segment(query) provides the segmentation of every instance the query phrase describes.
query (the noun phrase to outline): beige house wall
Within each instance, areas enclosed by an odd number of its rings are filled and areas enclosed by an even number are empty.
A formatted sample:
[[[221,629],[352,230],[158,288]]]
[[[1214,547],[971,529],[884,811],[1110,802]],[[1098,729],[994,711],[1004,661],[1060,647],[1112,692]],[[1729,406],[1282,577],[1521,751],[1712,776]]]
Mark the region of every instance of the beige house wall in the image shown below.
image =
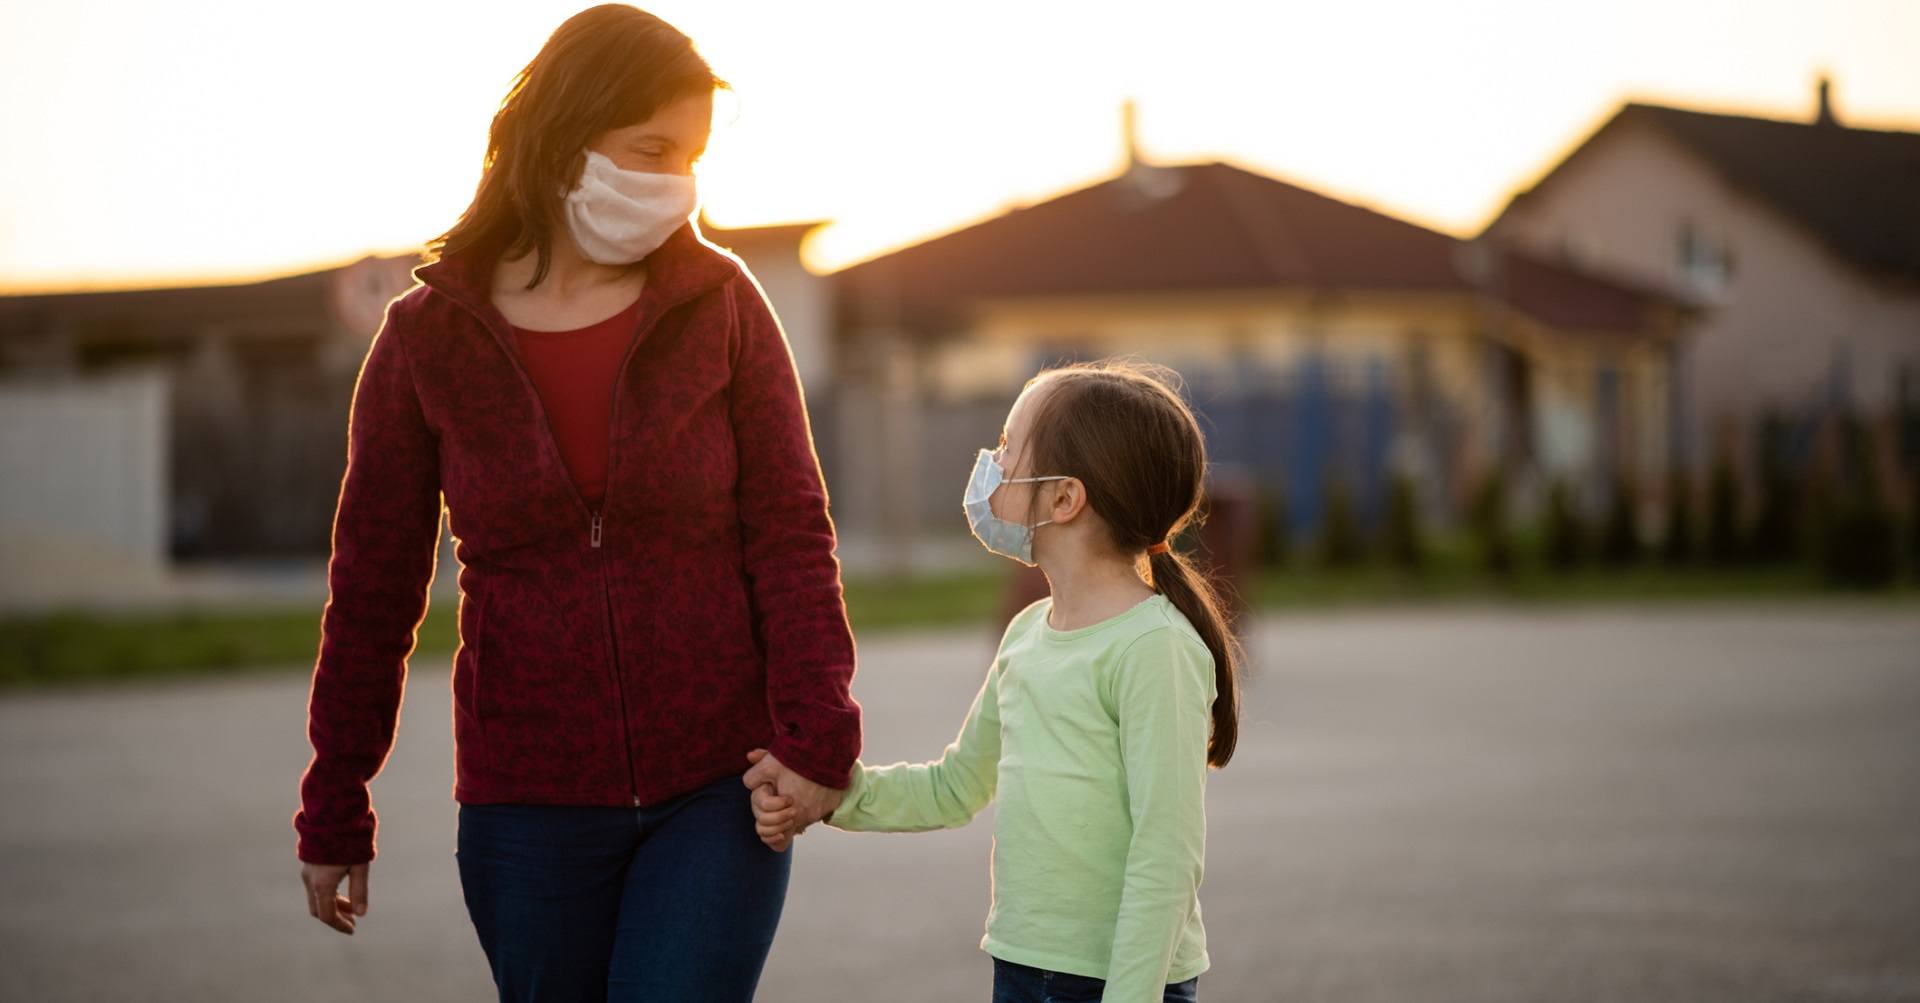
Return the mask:
[[[1316,346],[1336,361],[1384,358],[1404,380],[1405,364],[1416,342],[1426,344],[1436,390],[1454,397],[1475,392],[1480,376],[1464,345],[1473,327],[1470,301],[1460,297],[1366,294],[1334,297],[1278,292],[1035,299],[988,302],[980,306],[966,336],[938,347],[932,370],[940,394],[963,398],[1007,393],[1030,377],[1035,349],[1074,347],[1088,356],[1133,355],[1180,370],[1251,365],[1286,368]]]

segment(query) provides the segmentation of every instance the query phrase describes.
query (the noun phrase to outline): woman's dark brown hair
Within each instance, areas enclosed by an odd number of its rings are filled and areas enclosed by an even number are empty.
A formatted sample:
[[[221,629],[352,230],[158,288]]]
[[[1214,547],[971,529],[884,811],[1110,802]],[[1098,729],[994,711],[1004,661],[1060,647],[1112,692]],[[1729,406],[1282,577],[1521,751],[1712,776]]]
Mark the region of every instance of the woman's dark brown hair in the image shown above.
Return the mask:
[[[1178,381],[1170,370],[1133,362],[1111,360],[1046,370],[1029,382],[1046,388],[1036,405],[1025,454],[1028,474],[1069,475],[1084,484],[1088,505],[1106,526],[1117,552],[1147,561],[1148,582],[1171,601],[1193,626],[1213,656],[1217,694],[1213,707],[1208,762],[1216,768],[1229,763],[1237,743],[1240,696],[1238,683],[1241,654],[1213,582],[1177,550],[1147,555],[1148,548],[1173,537],[1197,519],[1208,471],[1204,440],[1194,415],[1174,388]]]
[[[492,122],[482,177],[473,201],[452,228],[428,243],[428,259],[476,248],[509,259],[536,251],[536,264],[527,288],[537,286],[549,268],[553,239],[564,222],[563,201],[584,167],[585,150],[600,133],[645,121],[676,100],[726,87],[684,34],[656,16],[626,4],[603,4],[580,12],[563,23],[515,79]]]

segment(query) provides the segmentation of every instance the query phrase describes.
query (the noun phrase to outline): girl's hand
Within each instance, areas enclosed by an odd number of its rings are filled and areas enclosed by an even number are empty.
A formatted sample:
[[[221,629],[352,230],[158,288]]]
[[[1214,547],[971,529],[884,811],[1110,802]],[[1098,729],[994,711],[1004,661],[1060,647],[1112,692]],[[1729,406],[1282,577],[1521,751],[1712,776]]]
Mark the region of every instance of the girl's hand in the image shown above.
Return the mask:
[[[776,852],[784,852],[791,844],[792,837],[797,834],[797,810],[792,799],[779,795],[772,783],[767,783],[755,789],[751,796],[751,800],[756,820],[756,831],[763,842]]]
[[[845,797],[846,791],[820,785],[786,767],[764,749],[754,749],[747,756],[753,767],[743,775],[743,784],[751,790],[772,783],[777,794],[792,800],[796,810],[795,835],[834,812]]]

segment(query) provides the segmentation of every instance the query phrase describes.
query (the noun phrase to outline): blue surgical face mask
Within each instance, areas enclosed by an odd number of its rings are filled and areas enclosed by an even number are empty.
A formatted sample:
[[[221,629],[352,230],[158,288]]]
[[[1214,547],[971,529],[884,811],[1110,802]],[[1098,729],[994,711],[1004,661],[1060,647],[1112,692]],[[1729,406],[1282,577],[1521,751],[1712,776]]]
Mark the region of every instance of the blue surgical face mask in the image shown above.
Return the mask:
[[[1007,478],[990,449],[980,449],[964,494],[963,503],[971,530],[988,551],[1032,566],[1032,530],[1053,521],[1047,520],[1031,526],[1001,519],[992,512],[990,498],[1001,484],[1069,479],[1060,475],[1017,478]]]

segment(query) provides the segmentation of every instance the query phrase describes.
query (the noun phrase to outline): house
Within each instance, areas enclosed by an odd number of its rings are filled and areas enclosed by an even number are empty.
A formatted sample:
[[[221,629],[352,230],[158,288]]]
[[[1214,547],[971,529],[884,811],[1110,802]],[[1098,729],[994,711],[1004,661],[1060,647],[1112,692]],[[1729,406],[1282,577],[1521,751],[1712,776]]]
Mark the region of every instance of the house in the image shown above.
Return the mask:
[[[1796,122],[1628,103],[1506,206],[1481,236],[1486,240],[1587,268],[1602,268],[1647,282],[1675,285],[1709,307],[1676,359],[1688,407],[1680,417],[1682,458],[1695,467],[1721,457],[1752,474],[1766,418],[1785,421],[1789,462],[1806,460],[1826,419],[1852,412],[1885,429],[1902,413],[1920,415],[1920,134],[1849,127],[1834,116],[1829,81],[1821,80],[1813,120]]]
[[[1597,505],[1622,473],[1657,489],[1666,469],[1672,402],[1669,365],[1692,312],[1687,302],[1653,284],[1606,277],[1541,255],[1453,237],[1228,164],[1150,165],[1136,155],[1117,177],[848,268],[832,276],[840,309],[837,334],[836,519],[904,543],[916,533],[957,523],[960,484],[974,448],[993,443],[1008,404],[1028,377],[1052,361],[1129,354],[1177,368],[1207,428],[1215,465],[1285,495],[1292,529],[1311,532],[1335,483],[1355,497],[1362,518],[1378,518],[1391,472],[1414,476],[1431,514],[1457,517],[1480,478],[1495,466],[1572,481]]]
[[[0,297],[0,383],[8,388],[15,431],[44,443],[39,452],[9,451],[1,478],[51,485],[76,498],[137,490],[159,496],[126,501],[124,507],[150,526],[133,535],[88,515],[92,507],[78,503],[45,512],[29,526],[11,526],[32,504],[9,505],[0,534],[67,538],[70,550],[123,552],[142,565],[183,557],[282,557],[326,552],[345,455],[345,426],[353,381],[388,300],[410,286],[412,257],[367,257],[346,266],[259,282],[228,285]],[[111,451],[75,446],[65,428],[110,428],[128,412],[126,398],[141,401],[138,435],[101,432],[96,438],[121,444]],[[127,390],[138,377],[158,380],[157,390]],[[149,473],[130,481],[130,468]]]

